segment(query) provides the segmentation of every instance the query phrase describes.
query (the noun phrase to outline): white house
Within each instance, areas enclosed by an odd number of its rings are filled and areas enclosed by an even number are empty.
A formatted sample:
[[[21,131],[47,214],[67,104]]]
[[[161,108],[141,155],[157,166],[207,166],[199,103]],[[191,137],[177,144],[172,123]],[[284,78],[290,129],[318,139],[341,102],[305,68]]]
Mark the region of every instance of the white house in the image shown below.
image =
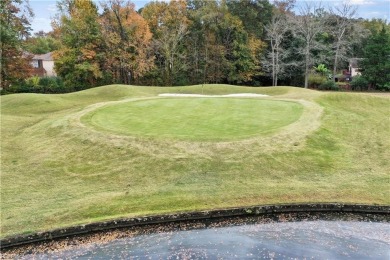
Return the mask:
[[[360,75],[361,75],[361,73],[359,67],[359,62],[363,59],[361,58],[351,58],[349,61],[349,73],[352,78],[355,76]]]

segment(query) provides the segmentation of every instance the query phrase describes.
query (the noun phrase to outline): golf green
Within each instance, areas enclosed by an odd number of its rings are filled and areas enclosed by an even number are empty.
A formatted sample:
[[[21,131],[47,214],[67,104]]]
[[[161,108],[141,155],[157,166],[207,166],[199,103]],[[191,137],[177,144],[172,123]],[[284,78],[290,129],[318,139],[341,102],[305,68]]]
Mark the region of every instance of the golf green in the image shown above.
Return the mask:
[[[171,138],[194,141],[218,141],[237,140],[260,135],[266,135],[275,132],[279,129],[296,121],[302,115],[303,107],[300,103],[287,101],[243,98],[155,98],[157,99],[141,100],[104,106],[82,117],[83,122],[90,125],[99,130],[119,134],[139,137],[144,136],[159,138]]]

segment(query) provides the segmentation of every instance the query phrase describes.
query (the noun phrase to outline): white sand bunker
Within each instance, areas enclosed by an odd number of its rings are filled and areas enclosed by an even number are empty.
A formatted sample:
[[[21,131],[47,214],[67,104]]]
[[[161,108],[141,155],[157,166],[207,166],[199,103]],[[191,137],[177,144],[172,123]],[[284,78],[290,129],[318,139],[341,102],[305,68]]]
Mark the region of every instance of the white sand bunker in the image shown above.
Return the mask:
[[[194,94],[188,94],[170,93],[162,93],[164,94],[159,94],[159,96],[164,97],[269,97],[269,95],[262,94],[248,93],[238,93],[234,94],[218,95],[212,95]]]

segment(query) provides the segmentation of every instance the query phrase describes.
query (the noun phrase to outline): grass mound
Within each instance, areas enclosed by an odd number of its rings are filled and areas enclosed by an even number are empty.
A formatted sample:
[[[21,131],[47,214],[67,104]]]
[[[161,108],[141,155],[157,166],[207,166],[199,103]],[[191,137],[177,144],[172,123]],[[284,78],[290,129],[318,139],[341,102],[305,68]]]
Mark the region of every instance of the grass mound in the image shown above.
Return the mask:
[[[297,120],[302,113],[303,106],[297,103],[282,101],[252,99],[222,98],[185,98],[171,99],[162,99],[144,100],[113,105],[104,107],[92,112],[84,117],[84,121],[100,129],[116,133],[138,136],[150,136],[158,138],[173,138],[196,141],[212,140],[225,141],[235,140],[258,135],[268,134],[276,131],[280,128]]]
[[[378,97],[353,93],[326,93],[290,87],[256,88],[216,85],[163,88],[111,85],[70,94],[56,95],[18,94],[1,96],[1,237],[38,231],[112,218],[193,210],[275,203],[328,202],[380,204],[390,204],[389,187],[390,129],[389,118],[390,96]],[[207,130],[212,139],[182,140],[171,129],[165,128],[176,113],[181,117],[174,124],[180,124],[185,116],[201,115],[196,124],[207,121],[204,126],[215,124],[216,131]],[[159,93],[187,93],[202,94],[256,93],[271,95],[267,100],[247,99],[158,99]],[[139,121],[140,126],[131,129],[130,135],[136,130],[141,134],[134,137],[117,133],[123,121],[126,133],[134,124],[135,117],[131,122],[114,118],[121,115],[120,109],[127,109],[140,114],[140,118],[155,117],[151,122]],[[279,122],[263,127],[272,131],[266,134],[255,132],[255,138],[240,137],[245,125],[250,130],[257,116],[262,116],[266,109],[266,116]],[[98,131],[79,121],[84,115],[86,120],[101,120],[96,127],[106,127],[104,131]],[[172,138],[143,137],[146,129],[152,134],[165,130]],[[236,111],[247,118],[232,124],[226,118],[235,115]],[[203,119],[221,117],[223,122]],[[268,111],[286,106],[282,112]],[[230,138],[235,142],[218,142],[222,136],[224,141]],[[234,127],[241,129],[234,134]],[[115,129],[106,129],[116,124]],[[187,134],[194,128],[188,127]],[[230,136],[224,135],[225,128]]]

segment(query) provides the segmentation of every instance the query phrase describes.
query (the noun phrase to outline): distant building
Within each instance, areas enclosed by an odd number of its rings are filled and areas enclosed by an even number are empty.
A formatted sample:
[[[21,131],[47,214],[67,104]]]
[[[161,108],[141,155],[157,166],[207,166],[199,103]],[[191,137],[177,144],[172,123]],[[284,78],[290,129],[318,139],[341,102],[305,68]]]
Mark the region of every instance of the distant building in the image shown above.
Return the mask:
[[[363,58],[352,58],[350,59],[349,60],[349,64],[348,69],[346,69],[342,70],[342,74],[336,75],[335,78],[335,82],[350,82],[354,76],[362,75],[361,74],[359,63],[362,59]]]
[[[363,58],[351,58],[349,61],[349,73],[352,78],[355,76],[360,75],[361,75],[359,63],[362,59]]]
[[[44,54],[38,55],[34,55],[32,59],[33,72],[32,74],[40,77],[49,76],[56,76],[56,74],[54,70],[54,61],[52,57],[52,52]]]

